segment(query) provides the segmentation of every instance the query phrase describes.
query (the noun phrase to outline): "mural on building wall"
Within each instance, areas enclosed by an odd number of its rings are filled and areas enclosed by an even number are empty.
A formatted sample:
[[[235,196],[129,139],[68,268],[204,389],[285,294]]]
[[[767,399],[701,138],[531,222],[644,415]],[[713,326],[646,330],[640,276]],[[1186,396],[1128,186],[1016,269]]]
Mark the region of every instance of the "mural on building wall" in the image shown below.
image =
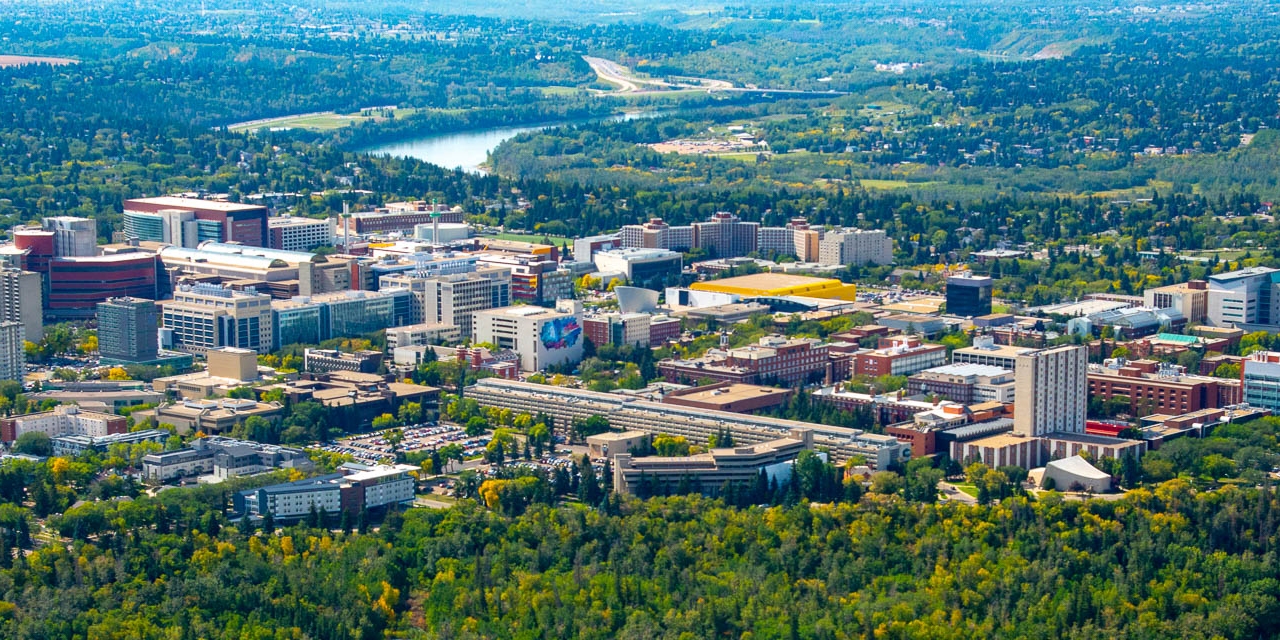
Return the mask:
[[[578,341],[582,333],[582,328],[577,318],[573,317],[566,317],[552,320],[543,324],[541,330],[541,340],[544,347],[549,350],[568,348],[574,346]]]

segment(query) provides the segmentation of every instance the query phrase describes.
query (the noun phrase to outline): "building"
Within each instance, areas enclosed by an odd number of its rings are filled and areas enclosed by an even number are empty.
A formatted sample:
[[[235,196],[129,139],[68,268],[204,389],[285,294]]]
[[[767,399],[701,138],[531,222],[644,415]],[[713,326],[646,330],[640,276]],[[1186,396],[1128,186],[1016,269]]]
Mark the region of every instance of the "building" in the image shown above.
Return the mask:
[[[201,284],[181,287],[175,292],[172,300],[161,302],[161,325],[168,337],[168,344],[177,350],[198,354],[220,347],[234,347],[267,354],[274,348],[271,297],[252,291],[242,292],[216,285]]]
[[[495,407],[521,413],[550,415],[558,427],[565,427],[594,415],[605,417],[613,428],[642,431],[646,433],[684,436],[694,443],[707,443],[710,436],[728,431],[738,445],[745,447],[787,437],[795,428],[812,430],[815,447],[825,448],[835,462],[840,463],[854,456],[862,456],[874,469],[883,470],[894,464],[904,464],[910,455],[910,448],[893,437],[867,433],[860,430],[772,418],[758,415],[732,413],[660,403],[615,393],[603,393],[486,377],[465,390],[465,395],[476,400],[483,407]]]
[[[233,496],[234,509],[245,517],[270,515],[281,520],[299,519],[314,512],[326,517],[345,511],[353,515],[367,509],[377,509],[412,502],[415,491],[415,480],[409,473],[417,468],[407,465],[362,465],[350,463],[342,466],[337,473],[241,492]]]
[[[581,303],[570,300],[559,300],[555,310],[529,306],[507,307],[476,312],[473,316],[474,325],[472,336],[476,342],[490,343],[501,349],[510,349],[520,355],[520,369],[527,371],[541,371],[550,366],[567,363],[576,363],[582,359],[583,332]]]
[[[780,484],[790,478],[790,467],[800,452],[813,448],[813,432],[806,429],[794,429],[787,437],[747,446],[711,449],[707,453],[680,457],[633,457],[629,452],[614,456],[614,470],[613,487],[622,494],[661,495],[673,492],[683,483],[706,495],[716,496],[724,486],[750,487],[755,485],[762,471]]]
[[[86,381],[84,382],[69,382],[59,385],[44,383],[42,391],[30,394],[30,398],[38,402],[53,400],[66,405],[74,404],[85,410],[90,410],[106,413],[113,413],[122,408],[147,404],[154,405],[164,400],[165,394],[144,388],[142,381]]]
[[[56,216],[42,219],[42,225],[45,230],[53,233],[54,257],[88,257],[97,255],[97,223],[93,219],[68,216]]]
[[[1066,345],[1058,347],[1036,350],[1025,350],[1016,356],[1015,375],[1015,393],[1018,400],[1013,431],[1016,435],[1036,437],[1056,432],[1084,434],[1088,400],[1087,359],[1088,352],[1086,346]]]
[[[1255,352],[1246,357],[1242,362],[1241,373],[1243,389],[1243,402],[1252,407],[1258,407],[1270,410],[1273,414],[1280,413],[1280,352]]]
[[[180,402],[160,405],[153,410],[142,412],[135,412],[134,418],[153,416],[158,423],[172,424],[183,433],[225,434],[251,417],[256,416],[277,424],[285,417],[285,407],[279,403],[262,403],[247,399],[220,398],[218,399],[186,399]]]
[[[286,216],[268,218],[269,247],[275,249],[300,252],[309,251],[318,247],[333,245],[336,225],[333,218],[320,219]]]
[[[1204,409],[1213,409],[1239,404],[1242,398],[1241,381],[1189,374],[1180,366],[1152,360],[1127,360],[1121,359],[1108,359],[1104,365],[1088,365],[1088,397],[1103,400],[1121,398],[1128,399],[1132,415],[1147,415],[1155,413],[1179,415]]]
[[[1093,493],[1104,493],[1111,490],[1111,476],[1095,467],[1078,454],[1070,457],[1049,462],[1045,467],[1041,483],[1043,487],[1049,486],[1052,480],[1052,486],[1058,490],[1069,490],[1074,491],[1081,490]]]
[[[695,247],[693,226],[681,226],[673,227],[664,222],[661,218],[652,218],[647,222],[637,225],[624,225],[619,232],[621,246],[627,248],[640,248],[663,249],[678,251],[686,251]]]
[[[464,241],[471,237],[472,227],[465,223],[445,223],[434,222],[427,224],[419,224],[414,227],[413,238],[439,245],[446,245],[456,242]]]
[[[682,324],[680,319],[662,315],[650,316],[649,323],[650,334],[648,343],[652,346],[660,346],[677,339],[682,335]]]
[[[690,286],[691,291],[728,294],[744,297],[771,297],[794,296],[852,301],[856,301],[856,286],[834,279],[775,273],[761,273],[695,283]],[[668,303],[672,302],[672,296],[668,294]]]
[[[14,380],[21,381],[25,375],[25,331],[22,323],[18,322],[5,321],[0,323],[0,380]]]
[[[682,254],[673,251],[662,249],[626,248],[595,252],[594,263],[600,272],[622,274],[631,285],[648,288],[660,288],[665,285],[677,283],[682,269]]]
[[[90,451],[107,452],[111,446],[118,444],[134,445],[146,442],[164,443],[172,436],[168,431],[155,429],[119,433],[98,437],[85,435],[71,434],[52,437],[51,442],[54,456],[65,457],[76,457]]]
[[[351,353],[342,352],[337,350],[316,349],[306,348],[304,352],[304,370],[313,373],[325,373],[333,371],[354,371],[364,373],[376,373],[382,365],[383,353],[379,351],[364,350]]]
[[[966,364],[951,364],[924,370],[909,376],[907,387],[910,395],[936,395],[951,401],[966,404],[989,402],[1011,403],[1016,401],[1014,371],[988,365]]]
[[[128,431],[126,417],[96,412],[82,411],[75,405],[60,405],[51,411],[0,418],[0,440],[9,443],[15,441],[25,433],[40,432],[52,437],[67,435],[79,435],[97,438]]]
[[[952,364],[976,364],[992,366],[1014,371],[1018,361],[1017,357],[1026,348],[996,344],[991,336],[978,336],[974,338],[972,346],[956,349],[952,352]]]
[[[41,274],[14,268],[0,269],[0,321],[17,322],[22,323],[26,339],[36,343],[43,337],[43,284]]]
[[[202,241],[222,241],[222,224],[212,220],[198,220],[194,211],[183,209],[161,209],[154,212],[128,211],[123,212],[123,234],[126,241],[135,241],[158,242],[180,247],[196,248]]]
[[[440,392],[438,388],[392,381],[389,376],[346,371],[334,371],[322,374],[304,373],[296,380],[262,386],[255,389],[258,395],[279,388],[290,405],[306,401],[317,401],[329,411],[330,425],[348,432],[371,428],[373,419],[385,413],[395,414],[405,402],[420,403],[425,411],[434,411],[437,407]]]
[[[715,384],[672,391],[662,396],[661,403],[735,413],[749,413],[767,410],[785,404],[793,393],[793,389],[783,389],[754,385],[721,382]]]
[[[868,264],[881,265],[891,264],[893,260],[892,249],[893,243],[884,230],[847,229],[842,231],[832,231],[824,234],[819,245],[819,263],[823,265],[852,265],[863,266]]]
[[[1144,306],[1154,309],[1176,309],[1189,324],[1199,324],[1205,322],[1208,317],[1209,293],[1208,282],[1203,280],[1193,280],[1185,283],[1146,289],[1144,293]]]
[[[625,432],[609,432],[588,436],[586,440],[589,454],[593,458],[614,458],[619,455],[649,447],[650,435],[642,431],[627,431]]]
[[[943,365],[946,360],[946,347],[942,345],[926,344],[913,336],[895,336],[880,340],[879,347],[874,350],[857,352],[853,356],[853,374],[858,375],[879,376],[884,375],[909,376],[918,372]]]
[[[974,318],[991,314],[992,310],[992,299],[993,282],[992,278],[984,276],[975,276],[967,273],[948,277],[946,283],[946,310],[948,314],[964,317]]]
[[[472,317],[476,311],[510,306],[512,298],[512,281],[510,269],[502,268],[484,268],[465,273],[457,273],[426,276],[406,273],[381,276],[380,288],[398,287],[406,289],[411,293],[411,313],[408,324],[438,324],[458,327],[462,338],[470,338],[473,324]]]
[[[438,322],[431,322],[390,328],[386,332],[387,347],[390,351],[400,347],[405,347],[455,343],[461,341],[462,334],[460,326]]]
[[[716,212],[705,222],[692,223],[694,246],[704,250],[713,258],[727,258],[743,256],[757,251],[760,223],[742,221],[736,215],[726,212]]]
[[[648,347],[651,342],[651,315],[643,313],[613,313],[583,318],[583,325],[586,339],[591,341],[595,346],[611,345]]]
[[[265,206],[178,197],[157,197],[126,200],[122,205],[126,215],[132,213],[137,220],[139,214],[155,214],[159,212],[190,211],[195,221],[198,235],[211,239],[214,234],[219,242],[234,242],[257,247],[268,247],[268,212]]]
[[[1280,314],[1273,314],[1273,304],[1280,303],[1280,296],[1273,295],[1280,278],[1280,270],[1267,267],[1251,267],[1232,272],[1210,275],[1208,279],[1208,302],[1207,317],[1211,325],[1231,327],[1242,325],[1271,325],[1280,320]]]
[[[158,335],[158,313],[155,301],[128,297],[107,299],[97,305],[99,353],[104,360],[126,363],[138,363],[154,361],[159,358]]]
[[[172,451],[149,454],[143,458],[143,477],[149,480],[164,482],[183,477],[207,475],[213,475],[220,479],[266,472],[276,469],[293,469],[308,471],[315,467],[305,452],[300,449],[218,436],[210,436],[194,440],[189,447]]]
[[[623,247],[620,233],[607,234],[574,239],[573,250],[573,257],[575,262],[582,263],[593,263],[595,253],[603,251],[607,251]]]
[[[363,235],[386,234],[397,232],[408,234],[412,234],[418,224],[446,223],[460,223],[464,221],[464,215],[461,209],[454,210],[446,205],[415,201],[413,202],[390,203],[372,212],[364,212],[349,214],[346,218],[342,227],[344,233],[359,236]]]
[[[731,349],[711,349],[701,358],[685,360],[664,360],[658,363],[659,373],[669,382],[690,383],[704,380],[744,384],[779,384],[792,385],[820,381],[830,382],[847,378],[850,371],[850,359],[847,354],[833,353],[829,345],[817,339],[803,338],[788,339],[780,336],[765,336],[757,344]]]
[[[547,255],[501,253],[481,253],[477,257],[479,267],[485,267],[506,269],[510,275],[511,288],[510,295],[513,301],[519,300],[532,304],[550,304],[557,300],[571,297],[573,293],[574,277],[573,272],[566,268],[561,268],[555,259]]]
[[[257,382],[263,375],[264,370],[268,375],[275,375],[272,369],[259,369],[257,362],[257,353],[251,350],[233,347],[221,347],[207,350],[204,355],[207,360],[207,369],[201,371],[158,378],[152,381],[152,386],[155,391],[190,399],[202,399],[214,396],[225,396],[232,389]]]
[[[97,304],[110,298],[124,296],[155,300],[158,296],[156,255],[145,250],[98,256],[57,257],[48,260],[46,308],[46,316],[62,319],[87,319],[95,314]]]
[[[190,283],[221,283],[237,289],[254,288],[277,299],[287,299],[299,295],[312,295],[365,287],[361,286],[360,259],[347,256],[324,256],[312,253],[217,242],[203,242],[195,249],[172,246],[159,249],[158,254],[167,282],[171,285]]]

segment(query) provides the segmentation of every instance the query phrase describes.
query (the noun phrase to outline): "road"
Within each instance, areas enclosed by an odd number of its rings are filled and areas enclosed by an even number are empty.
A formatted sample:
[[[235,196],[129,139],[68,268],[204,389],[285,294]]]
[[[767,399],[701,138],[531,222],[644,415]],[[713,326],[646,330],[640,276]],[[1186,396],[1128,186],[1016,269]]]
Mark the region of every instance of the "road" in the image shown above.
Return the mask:
[[[792,95],[824,95],[833,96],[848,94],[840,91],[816,91],[793,89],[779,89],[736,87],[729,81],[717,79],[692,77],[682,78],[685,82],[669,82],[662,80],[636,76],[632,70],[612,60],[588,56],[582,56],[602,81],[618,87],[614,92],[603,92],[599,95],[661,93],[675,91],[688,90],[715,92],[761,93]]]

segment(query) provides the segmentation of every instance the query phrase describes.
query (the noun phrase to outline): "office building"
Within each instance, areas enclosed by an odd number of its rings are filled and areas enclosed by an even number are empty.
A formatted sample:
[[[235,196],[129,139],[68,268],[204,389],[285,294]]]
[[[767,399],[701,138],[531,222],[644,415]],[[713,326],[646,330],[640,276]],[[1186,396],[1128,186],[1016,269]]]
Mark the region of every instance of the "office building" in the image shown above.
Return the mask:
[[[475,342],[490,343],[501,349],[509,349],[519,354],[521,369],[527,371],[541,371],[550,366],[578,362],[582,357],[583,333],[581,303],[571,300],[559,300],[555,310],[531,306],[510,307],[480,311],[473,314],[473,336]]]
[[[386,337],[388,350],[393,350],[399,347],[405,347],[455,343],[461,341],[462,333],[458,326],[451,324],[433,322],[387,328]]]
[[[571,297],[573,292],[574,276],[571,270],[559,266],[558,261],[548,255],[497,253],[482,253],[477,255],[478,268],[484,270],[502,268],[508,270],[511,284],[510,289],[511,299],[527,302],[531,304],[550,304],[557,300]]]
[[[649,347],[651,339],[650,315],[642,313],[630,313],[622,314],[614,313],[583,318],[583,325],[586,339],[591,341],[596,347],[607,345]]]
[[[179,247],[196,248],[201,242],[210,241],[218,242],[222,240],[222,228],[220,223],[210,220],[198,220],[194,211],[182,209],[161,209],[154,212],[128,211],[123,212],[123,234],[127,241],[143,241],[164,243]]]
[[[1270,410],[1275,414],[1280,414],[1280,352],[1260,352],[1251,353],[1241,362],[1243,393],[1243,402],[1251,406]]]
[[[463,337],[470,337],[472,324],[471,317],[475,311],[508,306],[511,300],[511,272],[505,268],[486,267],[469,272],[438,275],[426,275],[415,273],[404,273],[381,276],[379,283],[379,289],[395,287],[406,289],[411,294],[411,312],[405,324],[435,323],[459,327]]]
[[[264,374],[274,375],[274,370],[267,368],[259,369],[257,362],[257,353],[251,350],[233,347],[219,347],[203,352],[208,364],[205,370],[153,379],[152,384],[153,390],[188,399],[200,399],[225,396],[233,389],[257,382]]]
[[[1018,361],[1018,355],[1027,349],[1019,347],[997,344],[991,336],[975,336],[972,346],[956,349],[952,353],[952,364],[975,364],[992,366],[1015,371]]]
[[[91,451],[102,453],[108,452],[113,445],[120,444],[133,445],[145,442],[165,443],[172,435],[168,430],[147,429],[143,430],[111,434],[97,437],[85,435],[70,434],[51,437],[51,442],[54,456],[65,457],[75,457]]]
[[[248,516],[263,516],[269,513],[274,518],[285,520],[302,518],[314,512],[328,516],[335,516],[343,511],[353,515],[362,511],[409,503],[414,499],[415,479],[408,473],[418,468],[407,465],[362,465],[348,462],[340,468],[338,473],[324,475],[289,483],[273,485],[238,493],[232,497],[236,512]]]
[[[270,296],[251,292],[241,292],[215,285],[202,284],[178,289],[172,299],[161,303],[161,326],[165,329],[173,349],[198,354],[220,347],[235,347],[262,353],[269,353],[273,347],[273,328]]]
[[[334,371],[326,373],[301,373],[298,380],[263,386],[254,389],[260,394],[279,388],[290,405],[308,401],[318,402],[330,412],[330,425],[350,432],[371,428],[373,419],[385,413],[396,414],[404,402],[417,402],[427,411],[435,410],[438,403],[440,389],[393,381],[387,376],[348,371]]]
[[[40,432],[52,437],[66,435],[80,435],[98,438],[127,431],[127,419],[122,416],[80,410],[76,405],[60,405],[51,411],[0,418],[0,440],[10,444],[25,433]]]
[[[716,212],[708,221],[692,223],[694,246],[704,250],[713,258],[727,258],[744,256],[757,250],[759,235],[759,223],[742,221],[737,216],[727,212]]]
[[[1280,321],[1280,314],[1273,313],[1273,304],[1280,303],[1280,296],[1272,295],[1280,282],[1280,270],[1267,267],[1252,267],[1231,272],[1208,276],[1208,307],[1206,315],[1211,325],[1222,327],[1251,326],[1269,326]]]
[[[26,339],[37,343],[43,335],[43,290],[41,274],[13,268],[0,269],[0,321],[19,322],[23,324]]]
[[[716,496],[726,484],[741,488],[754,487],[762,470],[779,485],[790,479],[790,467],[801,451],[813,448],[813,432],[806,429],[794,429],[786,437],[746,446],[710,449],[707,453],[680,457],[633,457],[629,452],[614,456],[613,485],[620,494],[664,495],[674,491],[683,484],[692,487],[703,495]]]
[[[163,404],[153,409],[135,412],[135,420],[153,416],[157,423],[171,424],[181,433],[227,434],[251,417],[258,417],[277,425],[285,416],[285,407],[278,402],[264,403],[248,399],[224,398],[215,399],[203,398],[188,398],[176,403]]]
[[[1189,324],[1197,324],[1205,322],[1208,317],[1209,293],[1209,286],[1207,281],[1201,280],[1193,280],[1185,283],[1146,289],[1144,293],[1144,306],[1154,309],[1176,309]]]
[[[133,213],[137,230],[147,221],[135,214],[149,214],[168,217],[173,220],[181,221],[181,227],[187,227],[186,222],[195,221],[196,244],[205,240],[216,240],[222,242],[234,242],[256,247],[268,247],[268,212],[265,206],[179,197],[157,197],[126,200],[122,205],[126,214]],[[188,241],[188,231],[184,228],[180,234],[184,243]],[[190,212],[193,218],[185,218],[181,211]],[[186,244],[173,243],[178,246],[195,246]]]
[[[334,219],[330,218],[319,219],[284,215],[268,219],[269,243],[270,248],[280,250],[302,252],[333,245],[336,225]]]
[[[1016,397],[1014,372],[1003,368],[976,364],[952,364],[927,369],[911,375],[908,379],[907,391],[911,395],[935,395],[947,400],[967,405],[985,402],[1013,403]]]
[[[603,273],[621,274],[631,285],[652,289],[657,289],[669,284],[677,284],[682,268],[682,255],[678,252],[662,249],[627,248],[596,252],[594,258],[596,269]]]
[[[109,299],[97,305],[99,353],[104,360],[135,363],[153,361],[159,358],[158,337],[158,313],[155,301],[126,297]]]
[[[690,286],[690,291],[719,293],[742,297],[773,297],[792,296],[843,300],[851,302],[856,301],[856,286],[835,279],[776,273],[760,273],[695,283]],[[685,301],[679,298],[690,298],[693,294],[682,296],[674,296],[668,289],[667,303],[678,302],[683,305]],[[737,302],[730,299],[722,302]]]
[[[7,321],[0,321],[0,380],[16,380],[21,381],[25,375],[25,333],[22,323]]]
[[[832,352],[829,345],[817,339],[765,336],[757,344],[731,349],[711,349],[702,358],[683,360],[666,359],[658,363],[658,371],[668,383],[698,383],[704,380],[750,384],[779,384],[792,385],[813,382],[831,382],[849,377],[851,362],[850,355]]]
[[[673,227],[664,222],[661,218],[654,218],[642,224],[636,225],[625,225],[620,229],[621,246],[625,248],[645,248],[666,249],[676,251],[686,251],[694,247],[694,231],[692,226],[679,226]]]
[[[861,266],[869,264],[880,265],[891,264],[893,260],[892,251],[892,241],[883,230],[846,229],[842,231],[829,231],[824,234],[819,244],[819,263],[825,265],[854,265]]]
[[[68,216],[58,216],[43,219],[42,224],[44,229],[54,234],[53,243],[54,257],[89,257],[97,254],[97,223],[92,219]]]
[[[447,223],[434,222],[425,224],[419,224],[415,226],[413,236],[416,240],[420,240],[437,245],[446,245],[456,242],[464,241],[471,237],[472,227],[465,223]]]
[[[682,323],[680,319],[662,315],[652,315],[649,320],[649,344],[652,346],[660,346],[666,344],[667,342],[679,339],[682,333]]]
[[[325,373],[335,371],[352,371],[364,373],[376,373],[384,360],[382,351],[363,350],[349,353],[336,350],[316,349],[309,348],[304,350],[304,370],[313,373]]]
[[[792,389],[722,382],[709,385],[671,391],[662,395],[661,403],[735,413],[753,413],[784,405],[793,393]]]
[[[1241,403],[1242,392],[1241,381],[1189,374],[1180,366],[1152,360],[1137,360],[1111,359],[1100,365],[1089,365],[1087,377],[1089,397],[1104,400],[1120,398],[1129,400],[1131,414],[1143,416],[1157,413],[1179,415],[1203,409],[1213,409]]]
[[[880,375],[909,376],[915,373],[943,365],[946,360],[946,347],[942,345],[922,343],[917,337],[903,335],[881,340],[877,349],[855,353],[853,357],[853,373],[857,375],[882,376]]]
[[[304,450],[294,448],[216,436],[195,439],[188,448],[146,455],[143,459],[143,478],[163,482],[183,477],[211,475],[221,479],[266,472],[276,469],[295,469],[307,472],[315,467]]]
[[[595,254],[602,251],[607,251],[623,247],[620,233],[615,233],[574,239],[573,250],[573,257],[575,262],[582,263],[593,263]]]
[[[894,464],[904,464],[910,455],[910,448],[893,437],[867,433],[861,430],[779,419],[756,415],[725,412],[660,403],[613,393],[604,393],[486,377],[465,390],[466,397],[476,399],[480,406],[510,409],[515,413],[549,414],[557,427],[564,427],[594,415],[605,417],[613,428],[641,431],[652,435],[661,434],[684,436],[694,443],[707,443],[709,437],[728,430],[738,446],[747,447],[786,437],[795,429],[807,429],[813,432],[814,446],[826,449],[837,464],[855,456],[861,456],[871,468],[883,470]]]
[[[322,330],[327,326],[327,335],[322,332],[322,340],[337,337],[357,337],[391,327],[406,324],[411,316],[412,297],[409,291],[401,288],[389,288],[376,291],[349,291],[321,294],[310,297],[310,301],[321,306],[321,322]]]
[[[992,314],[992,300],[993,281],[991,277],[962,274],[948,277],[946,283],[946,310],[948,314],[958,316],[971,318]]]
[[[341,232],[355,236],[392,233],[397,232],[412,234],[417,225],[430,224],[437,221],[441,223],[460,223],[464,221],[464,215],[461,209],[453,209],[443,204],[436,204],[419,201],[390,203],[372,212],[362,212],[349,214],[340,228]]]
[[[1025,350],[1016,356],[1015,375],[1015,394],[1018,400],[1012,433],[1023,436],[1037,437],[1056,432],[1083,434],[1088,400],[1088,379],[1087,346],[1066,345],[1058,347],[1036,350]]]
[[[88,319],[96,313],[96,305],[110,298],[123,296],[150,299],[157,299],[157,280],[156,255],[145,250],[108,255],[79,257],[57,257],[49,261],[46,315],[61,319]]]

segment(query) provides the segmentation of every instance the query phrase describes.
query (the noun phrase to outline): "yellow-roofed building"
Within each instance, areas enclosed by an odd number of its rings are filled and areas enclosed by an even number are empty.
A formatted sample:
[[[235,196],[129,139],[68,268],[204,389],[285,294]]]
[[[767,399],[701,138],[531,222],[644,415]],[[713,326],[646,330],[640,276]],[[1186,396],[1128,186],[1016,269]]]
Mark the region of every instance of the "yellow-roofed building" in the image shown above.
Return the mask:
[[[806,276],[776,273],[762,273],[696,283],[689,287],[693,290],[733,294],[746,297],[800,296],[815,298],[856,301],[856,285],[843,283],[839,280]]]

